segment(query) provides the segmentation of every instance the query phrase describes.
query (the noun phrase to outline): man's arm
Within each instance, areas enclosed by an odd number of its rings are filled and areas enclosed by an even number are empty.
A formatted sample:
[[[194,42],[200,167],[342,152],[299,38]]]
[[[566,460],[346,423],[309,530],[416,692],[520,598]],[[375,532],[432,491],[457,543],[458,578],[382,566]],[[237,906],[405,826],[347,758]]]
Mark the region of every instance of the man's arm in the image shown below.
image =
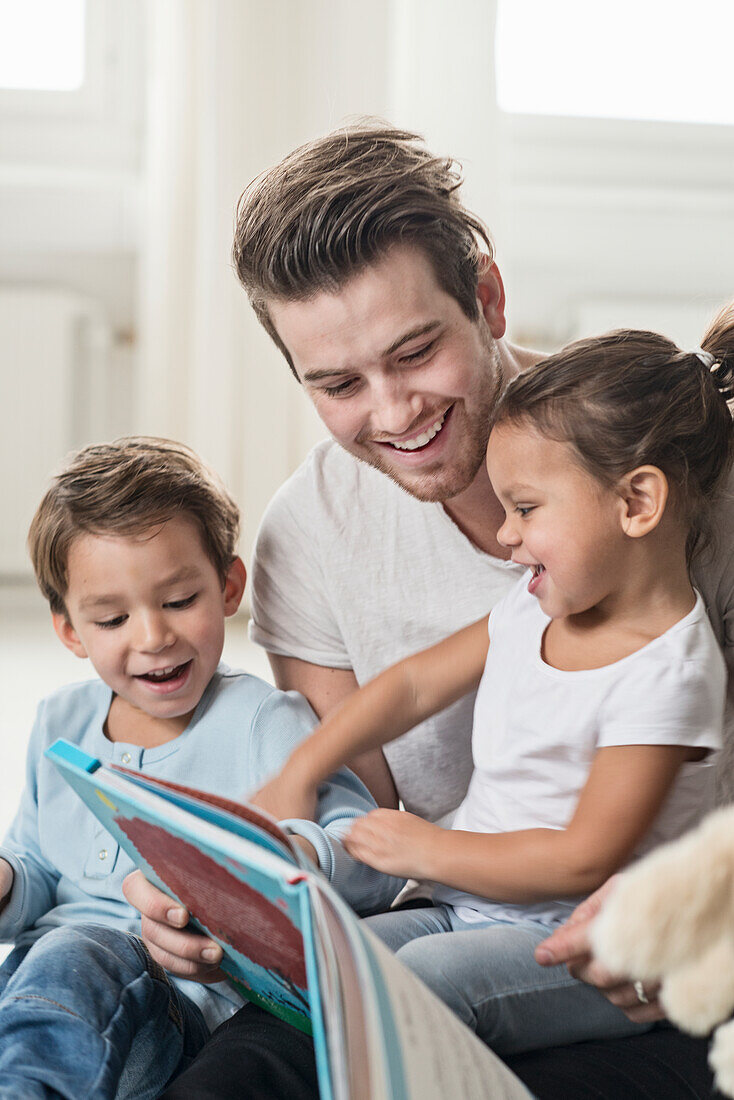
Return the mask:
[[[666,1018],[657,998],[659,985],[646,983],[643,990],[647,1003],[641,1002],[634,984],[629,978],[612,974],[593,957],[589,936],[590,925],[601,909],[607,895],[613,887],[616,875],[581,903],[574,911],[566,923],[556,930],[536,948],[535,955],[536,961],[545,967],[566,964],[572,976],[597,988],[610,1002],[618,1007],[635,1023],[649,1023]]]
[[[282,690],[295,690],[303,694],[320,720],[358,688],[357,680],[352,670],[330,668],[313,664],[300,659],[268,653],[276,686]],[[372,794],[378,806],[389,808],[398,808],[398,795],[393,778],[381,749],[374,749],[354,759],[350,766]]]

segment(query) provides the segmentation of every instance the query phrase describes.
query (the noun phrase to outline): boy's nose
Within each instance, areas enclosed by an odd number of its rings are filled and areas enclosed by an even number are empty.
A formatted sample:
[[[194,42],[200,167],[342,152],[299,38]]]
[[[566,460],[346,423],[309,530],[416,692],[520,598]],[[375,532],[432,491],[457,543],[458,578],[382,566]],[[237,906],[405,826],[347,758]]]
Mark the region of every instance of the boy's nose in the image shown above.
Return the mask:
[[[175,634],[164,615],[150,614],[141,618],[137,637],[138,647],[147,652],[156,653],[172,645],[175,640]]]

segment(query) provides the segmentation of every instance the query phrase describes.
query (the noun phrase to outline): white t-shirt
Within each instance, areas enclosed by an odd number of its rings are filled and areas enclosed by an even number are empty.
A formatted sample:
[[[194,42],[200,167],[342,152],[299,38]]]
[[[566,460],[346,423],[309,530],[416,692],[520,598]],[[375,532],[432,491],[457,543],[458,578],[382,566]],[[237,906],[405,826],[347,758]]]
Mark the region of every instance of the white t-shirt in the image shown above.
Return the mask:
[[[635,853],[635,857],[693,827],[714,803],[712,754],[721,747],[727,669],[699,594],[693,610],[658,638],[623,659],[600,668],[578,671],[561,671],[545,663],[541,655],[542,638],[550,620],[527,589],[528,573],[492,611],[489,621],[490,644],[484,673],[477,693],[472,740],[474,770],[466,798],[457,812],[453,828],[475,832],[496,833],[536,828],[564,829],[570,822],[598,748],[626,745],[680,745],[713,750],[703,761],[683,765],[655,821]],[[534,919],[549,922],[565,919],[579,898],[526,904],[497,903],[442,886],[433,893],[436,900],[454,905],[464,920],[491,917],[502,920]]]
[[[523,569],[479,551],[448,517],[441,504],[421,502],[329,440],[317,445],[302,465],[275,495],[262,521],[255,548],[251,580],[251,638],[270,652],[333,668],[353,669],[360,685],[401,658],[428,646],[488,613],[522,573]],[[435,821],[457,807],[465,795],[472,770],[471,729],[474,695],[470,695],[384,749],[405,808]],[[694,575],[719,642],[734,667],[734,504],[729,500],[719,512],[719,538]]]

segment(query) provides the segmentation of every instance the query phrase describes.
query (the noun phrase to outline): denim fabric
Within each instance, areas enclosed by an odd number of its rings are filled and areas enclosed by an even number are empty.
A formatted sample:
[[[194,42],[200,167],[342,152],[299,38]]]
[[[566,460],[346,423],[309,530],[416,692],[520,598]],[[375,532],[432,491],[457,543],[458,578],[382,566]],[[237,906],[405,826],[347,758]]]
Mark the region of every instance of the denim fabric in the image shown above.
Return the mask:
[[[505,1055],[602,1038],[615,1038],[642,1033],[652,1026],[633,1024],[595,988],[571,978],[564,965],[546,969],[534,961],[533,950],[553,929],[534,921],[513,923],[488,920],[475,923],[464,922],[449,905],[439,905],[431,908],[397,911],[366,918],[364,923],[445,1003],[498,1054]]]
[[[169,981],[164,971],[150,957],[138,937],[100,924],[64,925],[45,934],[32,945],[14,949],[0,968],[0,1100],[33,1100],[52,1097],[98,1100],[153,1100],[171,1078],[189,1064],[207,1040],[209,1032],[200,1010]]]

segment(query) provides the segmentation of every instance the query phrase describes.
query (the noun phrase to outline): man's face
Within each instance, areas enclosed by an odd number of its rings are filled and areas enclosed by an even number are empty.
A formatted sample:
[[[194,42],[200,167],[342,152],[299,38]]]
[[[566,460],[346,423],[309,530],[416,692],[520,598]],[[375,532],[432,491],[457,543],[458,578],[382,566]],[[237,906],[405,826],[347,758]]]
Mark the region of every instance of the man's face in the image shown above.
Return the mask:
[[[468,488],[483,465],[489,431],[490,414],[502,383],[496,341],[504,332],[502,285],[495,267],[479,279],[480,318],[470,322],[456,300],[439,287],[430,261],[418,248],[394,247],[384,258],[350,279],[337,293],[320,293],[306,301],[270,301],[269,312],[278,334],[289,351],[299,377],[329,432],[347,451],[386,474],[413,495],[425,501],[446,501]]]

